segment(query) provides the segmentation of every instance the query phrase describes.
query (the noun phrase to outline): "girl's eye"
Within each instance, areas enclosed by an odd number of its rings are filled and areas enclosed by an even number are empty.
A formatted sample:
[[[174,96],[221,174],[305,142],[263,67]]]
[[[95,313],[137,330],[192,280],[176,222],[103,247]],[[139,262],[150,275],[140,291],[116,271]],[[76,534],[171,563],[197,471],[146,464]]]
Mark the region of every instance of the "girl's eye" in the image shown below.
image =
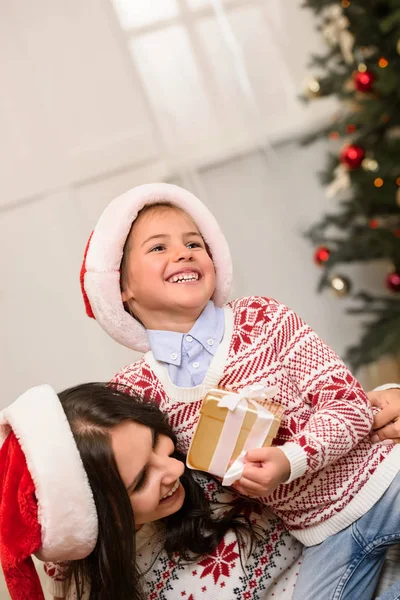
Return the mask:
[[[160,244],[151,248],[150,252],[160,252],[164,250],[165,248],[166,247]]]
[[[202,243],[196,242],[191,242],[187,244],[187,246],[189,249],[192,248],[200,248],[204,247],[200,244]]]

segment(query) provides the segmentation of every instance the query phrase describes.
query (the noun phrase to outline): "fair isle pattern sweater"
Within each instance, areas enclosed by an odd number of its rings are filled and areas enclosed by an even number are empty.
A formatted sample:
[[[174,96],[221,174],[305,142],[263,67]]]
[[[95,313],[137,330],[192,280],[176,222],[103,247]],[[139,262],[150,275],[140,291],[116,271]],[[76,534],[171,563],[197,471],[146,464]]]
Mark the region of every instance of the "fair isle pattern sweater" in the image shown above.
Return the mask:
[[[239,542],[233,530],[227,533],[213,552],[192,563],[180,562],[177,556],[171,561],[163,549],[164,532],[158,523],[142,526],[137,535],[137,564],[143,576],[143,586],[147,600],[279,600],[291,600],[297,573],[300,566],[301,545],[286,531],[281,521],[269,513],[265,508],[260,506],[260,510],[252,510],[249,505],[245,510],[251,522],[256,525],[260,536],[256,541],[249,557],[245,548],[239,548]],[[46,570],[49,580],[49,591],[53,596],[75,600],[77,596],[74,586],[63,580],[63,566],[46,563]],[[195,473],[195,478],[203,489],[213,509],[220,512],[222,503],[231,502],[234,496],[212,479],[200,473]],[[84,598],[88,599],[89,591],[86,588]]]
[[[263,382],[278,385],[279,393],[275,400],[285,407],[285,416],[274,444],[281,446],[291,464],[290,481],[280,485],[275,492],[263,500],[283,521],[289,530],[305,545],[314,545],[349,525],[371,508],[391,483],[400,468],[400,446],[371,445],[369,437],[373,416],[366,394],[340,359],[294,312],[273,299],[258,297],[245,297],[233,301],[225,307],[225,333],[202,384],[192,388],[179,388],[172,383],[163,364],[155,360],[151,352],[118,372],[111,382],[125,387],[133,395],[156,402],[168,416],[170,424],[178,436],[178,448],[186,454],[200,413],[201,402],[208,389],[218,386],[237,391],[248,385]]]

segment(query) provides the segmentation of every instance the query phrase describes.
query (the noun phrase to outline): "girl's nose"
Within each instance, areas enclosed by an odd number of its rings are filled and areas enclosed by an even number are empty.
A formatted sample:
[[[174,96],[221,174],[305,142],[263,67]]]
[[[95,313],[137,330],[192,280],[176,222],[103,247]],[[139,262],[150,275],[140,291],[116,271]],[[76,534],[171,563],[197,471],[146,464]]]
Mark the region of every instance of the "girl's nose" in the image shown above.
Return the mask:
[[[191,249],[190,249],[185,246],[180,246],[176,251],[175,256],[175,260],[176,262],[183,261],[187,261],[192,259],[192,253]]]

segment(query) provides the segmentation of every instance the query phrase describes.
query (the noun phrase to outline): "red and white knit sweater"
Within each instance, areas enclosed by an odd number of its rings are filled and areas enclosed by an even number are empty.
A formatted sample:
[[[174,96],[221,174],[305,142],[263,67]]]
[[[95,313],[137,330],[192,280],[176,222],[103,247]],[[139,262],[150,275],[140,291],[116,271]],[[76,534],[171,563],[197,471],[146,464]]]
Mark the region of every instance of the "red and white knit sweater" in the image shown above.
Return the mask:
[[[193,563],[180,562],[177,558],[172,562],[163,549],[164,531],[158,522],[143,526],[136,535],[137,561],[138,568],[143,575],[143,586],[148,600],[220,600],[291,600],[294,587],[300,565],[301,546],[285,529],[281,521],[271,515],[264,506],[257,511],[249,509],[247,513],[250,520],[256,527],[260,536],[254,544],[251,554],[247,554],[244,548],[240,552],[238,539],[232,530],[227,533],[214,551]],[[74,586],[65,581],[63,576],[65,565],[47,563],[48,587],[51,596],[75,600],[77,596]],[[220,511],[223,503],[232,501],[232,494],[221,486],[207,475],[196,473],[195,478],[204,490],[213,510]],[[89,598],[89,590],[85,589],[84,599]]]
[[[279,387],[279,395],[274,399],[286,407],[286,412],[275,443],[283,449],[291,464],[291,476],[289,482],[281,485],[273,494],[264,500],[283,521],[289,530],[305,545],[314,545],[351,524],[373,506],[390,484],[400,468],[400,446],[371,445],[368,437],[373,417],[367,397],[360,386],[337,355],[292,311],[271,298],[246,297],[235,300],[225,307],[225,334],[202,384],[193,388],[179,388],[172,383],[163,364],[155,360],[150,351],[139,361],[124,368],[113,378],[113,382],[129,387],[133,395],[155,401],[168,416],[170,424],[177,435],[180,450],[187,453],[194,429],[199,417],[201,402],[208,389],[218,386],[238,391],[245,386],[266,381]]]

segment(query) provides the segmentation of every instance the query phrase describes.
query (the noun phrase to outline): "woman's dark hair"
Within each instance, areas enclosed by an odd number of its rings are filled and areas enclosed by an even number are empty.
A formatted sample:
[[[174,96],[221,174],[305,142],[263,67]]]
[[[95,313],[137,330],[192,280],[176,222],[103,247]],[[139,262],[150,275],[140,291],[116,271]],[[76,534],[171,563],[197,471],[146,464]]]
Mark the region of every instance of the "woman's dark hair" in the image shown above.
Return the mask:
[[[71,427],[93,494],[98,516],[99,528],[98,540],[93,551],[87,558],[70,563],[66,576],[75,582],[78,600],[82,598],[85,585],[91,586],[89,600],[144,600],[145,596],[142,588],[140,575],[136,566],[135,525],[131,502],[117,467],[111,445],[110,430],[122,423],[132,421],[149,427],[156,433],[170,437],[175,445],[176,439],[163,414],[156,405],[135,399],[127,393],[108,384],[90,383],[70,388],[58,395]],[[171,558],[191,561],[214,550],[229,529],[234,530],[240,541],[248,540],[250,553],[256,534],[243,510],[247,503],[244,499],[227,506],[218,517],[213,516],[209,503],[191,471],[186,468],[184,474],[180,479],[185,491],[185,499],[181,509],[163,520],[165,524],[165,540],[163,547]],[[184,456],[175,451],[174,457],[184,461]]]

